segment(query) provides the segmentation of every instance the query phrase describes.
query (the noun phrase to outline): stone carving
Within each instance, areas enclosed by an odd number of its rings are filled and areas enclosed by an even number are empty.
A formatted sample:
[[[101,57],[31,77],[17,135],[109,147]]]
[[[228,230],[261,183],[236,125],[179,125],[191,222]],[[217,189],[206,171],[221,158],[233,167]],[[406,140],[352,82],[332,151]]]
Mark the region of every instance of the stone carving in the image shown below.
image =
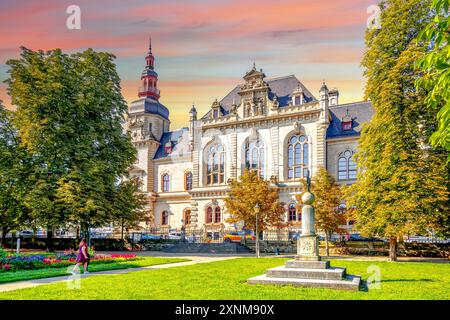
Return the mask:
[[[250,117],[252,113],[252,109],[250,104],[246,104],[245,108],[244,112],[245,110],[245,115],[246,117]]]
[[[303,130],[304,132],[303,127],[300,122],[295,122],[294,125],[294,129],[296,133],[301,133]]]

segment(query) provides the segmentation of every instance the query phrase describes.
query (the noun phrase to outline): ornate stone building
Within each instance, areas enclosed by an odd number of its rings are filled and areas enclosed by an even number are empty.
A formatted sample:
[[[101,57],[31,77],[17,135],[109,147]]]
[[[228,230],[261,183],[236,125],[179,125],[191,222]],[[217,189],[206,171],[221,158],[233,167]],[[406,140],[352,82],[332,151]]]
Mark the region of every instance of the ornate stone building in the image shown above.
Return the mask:
[[[238,178],[246,167],[256,170],[279,190],[280,198],[286,205],[286,220],[298,226],[300,217],[293,204],[292,196],[300,191],[298,180],[309,171],[313,175],[319,166],[325,166],[340,184],[350,184],[356,179],[356,168],[353,158],[362,124],[370,120],[373,113],[370,102],[359,102],[339,105],[339,93],[336,89],[330,90],[324,82],[316,98],[294,75],[268,79],[262,70],[255,66],[243,76],[243,83],[238,85],[222,99],[213,102],[209,111],[200,117],[193,105],[189,112],[189,127],[170,132],[169,110],[159,102],[160,93],[157,87],[158,76],[154,69],[154,58],[150,46],[146,59],[146,66],[141,76],[142,85],[139,91],[139,99],[131,103],[129,110],[128,126],[138,153],[138,160],[129,173],[142,180],[142,191],[148,195],[150,211],[154,218],[153,226],[165,230],[180,228],[203,228],[210,233],[225,228],[242,227],[229,225],[225,221],[228,215],[222,200],[227,196],[227,181],[231,178]]]

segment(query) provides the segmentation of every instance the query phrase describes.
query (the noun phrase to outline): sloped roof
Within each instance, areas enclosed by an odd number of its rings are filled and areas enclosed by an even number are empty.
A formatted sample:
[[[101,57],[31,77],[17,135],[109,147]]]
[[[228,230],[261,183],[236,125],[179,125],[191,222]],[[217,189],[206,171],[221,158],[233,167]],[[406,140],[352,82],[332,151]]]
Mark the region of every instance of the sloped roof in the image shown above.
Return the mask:
[[[288,106],[290,100],[292,102],[292,93],[299,85],[302,89],[305,96],[306,102],[312,102],[317,100],[307,88],[293,75],[283,77],[273,78],[265,80],[269,86],[270,89],[269,94],[269,99],[272,101],[276,93],[280,108]],[[238,106],[240,103],[240,97],[238,94],[241,88],[241,85],[238,85],[223,98],[220,102],[222,109],[223,114],[227,115],[229,112],[234,101]],[[211,110],[209,110],[201,119],[205,119],[209,117]]]
[[[168,158],[173,157],[181,156],[184,154],[189,152],[188,146],[189,146],[189,128],[181,128],[181,129],[173,131],[163,133],[163,134],[160,140],[160,145],[157,150],[155,154],[154,159]],[[168,142],[171,142],[172,151],[169,155],[165,153],[165,147]]]
[[[159,115],[168,120],[169,120],[169,110],[163,105],[158,101],[149,97],[144,97],[139,99],[132,102],[131,102],[129,110],[130,113],[135,113],[142,112]]]
[[[331,106],[329,109],[332,120],[327,130],[327,138],[334,138],[350,136],[355,136],[360,135],[363,124],[370,121],[374,113],[370,101],[362,101],[364,102],[359,102],[339,105],[335,106]],[[352,130],[344,131],[342,128],[342,119],[347,115],[347,111],[352,120]]]

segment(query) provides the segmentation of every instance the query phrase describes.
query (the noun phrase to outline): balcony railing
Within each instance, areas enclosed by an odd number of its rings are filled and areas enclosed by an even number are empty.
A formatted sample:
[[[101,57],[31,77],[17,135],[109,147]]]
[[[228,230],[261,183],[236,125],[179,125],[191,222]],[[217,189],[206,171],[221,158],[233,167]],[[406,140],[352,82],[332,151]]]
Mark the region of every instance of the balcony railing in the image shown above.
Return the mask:
[[[139,89],[139,94],[144,93],[148,93],[146,92],[152,93],[156,95],[160,95],[160,90],[156,88],[152,87],[145,87],[141,86]]]

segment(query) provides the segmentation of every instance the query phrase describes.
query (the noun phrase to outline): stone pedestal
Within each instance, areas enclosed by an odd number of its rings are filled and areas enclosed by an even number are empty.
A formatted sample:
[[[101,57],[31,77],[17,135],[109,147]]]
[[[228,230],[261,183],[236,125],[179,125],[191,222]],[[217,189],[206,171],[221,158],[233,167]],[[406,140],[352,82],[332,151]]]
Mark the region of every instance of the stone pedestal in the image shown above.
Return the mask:
[[[359,289],[361,278],[357,276],[346,275],[346,268],[342,268],[330,267],[329,261],[321,261],[319,254],[319,245],[314,226],[314,209],[311,204],[313,203],[314,197],[311,193],[307,192],[302,196],[302,202],[305,204],[302,209],[302,233],[297,243],[297,256],[295,260],[287,261],[284,266],[276,267],[268,270],[266,274],[251,278],[246,281],[250,284],[261,284],[290,285],[304,287],[329,288],[332,289],[353,290],[358,291]]]
[[[318,261],[320,260],[319,251],[319,242],[316,235],[311,235],[309,236],[300,236],[300,237],[297,242],[297,248],[298,258],[302,260],[314,261]]]

